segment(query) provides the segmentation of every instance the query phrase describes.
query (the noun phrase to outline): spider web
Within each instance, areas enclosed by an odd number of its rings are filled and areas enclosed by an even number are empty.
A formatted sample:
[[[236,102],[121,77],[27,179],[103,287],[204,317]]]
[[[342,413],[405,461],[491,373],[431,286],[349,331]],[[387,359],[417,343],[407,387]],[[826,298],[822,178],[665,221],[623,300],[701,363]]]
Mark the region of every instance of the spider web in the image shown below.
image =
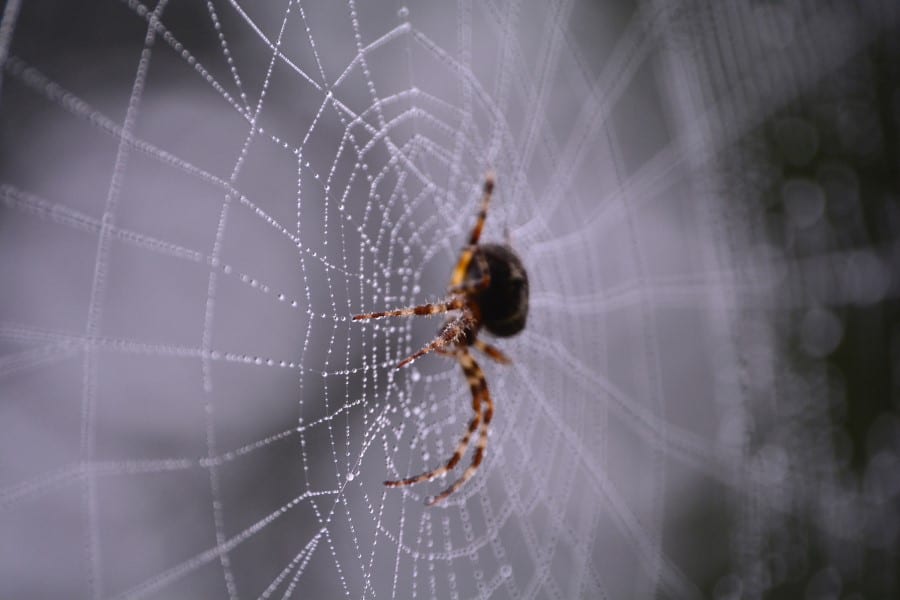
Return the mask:
[[[766,561],[790,562],[792,546],[781,554],[766,541],[794,514],[813,514],[814,526],[861,543],[827,508],[852,503],[851,515],[883,514],[834,480],[815,511],[806,503],[818,492],[803,461],[828,470],[840,459],[810,442],[831,421],[814,400],[834,387],[821,363],[799,374],[777,328],[784,309],[811,304],[784,279],[796,261],[767,234],[753,197],[776,177],[751,147],[760,127],[839,70],[898,19],[888,1],[854,11],[811,3],[577,2],[337,3],[208,1],[61,3],[10,0],[0,23],[3,143],[0,232],[4,289],[0,306],[0,594],[5,597],[184,598],[492,598],[759,597],[779,581]],[[388,490],[381,481],[416,474],[449,458],[470,417],[470,393],[455,362],[429,356],[400,371],[392,366],[433,336],[438,319],[350,322],[352,314],[438,300],[474,217],[483,176],[492,167],[498,176],[483,241],[510,240],[529,270],[532,294],[528,326],[520,336],[495,342],[514,360],[508,367],[480,360],[497,406],[485,462],[471,481],[439,508],[422,504],[449,481]],[[805,344],[819,358],[833,345],[833,314],[813,301]],[[880,300],[888,291],[877,259],[863,288]],[[793,218],[814,218],[816,205],[799,189]],[[831,570],[812,581],[826,586]]]

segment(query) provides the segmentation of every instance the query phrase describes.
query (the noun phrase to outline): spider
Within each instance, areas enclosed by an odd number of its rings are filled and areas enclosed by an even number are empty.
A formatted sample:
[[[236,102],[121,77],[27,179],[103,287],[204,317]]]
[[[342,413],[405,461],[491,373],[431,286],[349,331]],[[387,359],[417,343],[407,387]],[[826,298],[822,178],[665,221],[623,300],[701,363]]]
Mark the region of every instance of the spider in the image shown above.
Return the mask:
[[[498,363],[509,364],[510,360],[502,351],[477,337],[482,327],[499,338],[513,336],[524,329],[528,312],[529,287],[527,275],[520,259],[509,245],[479,243],[495,184],[493,174],[489,172],[485,178],[481,207],[467,245],[462,251],[451,277],[447,297],[444,301],[388,311],[355,315],[353,321],[399,316],[430,315],[458,310],[458,316],[448,318],[432,341],[400,362],[396,368],[404,367],[424,355],[433,352],[453,358],[459,362],[471,390],[474,415],[454,453],[444,465],[412,477],[384,482],[387,487],[406,486],[430,480],[443,475],[456,467],[466,450],[475,431],[479,432],[477,445],[470,465],[456,481],[438,495],[426,500],[428,506],[440,503],[458,490],[475,474],[484,457],[494,407],[483,372],[468,350],[473,347]]]

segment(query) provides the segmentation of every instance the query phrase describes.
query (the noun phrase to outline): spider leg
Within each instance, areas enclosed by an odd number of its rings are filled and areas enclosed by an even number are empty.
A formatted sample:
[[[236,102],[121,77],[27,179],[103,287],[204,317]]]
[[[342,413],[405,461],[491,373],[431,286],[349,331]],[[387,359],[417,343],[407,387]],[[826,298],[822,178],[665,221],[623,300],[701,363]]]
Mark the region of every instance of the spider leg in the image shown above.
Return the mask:
[[[474,227],[470,235],[469,246],[477,245],[485,222],[495,182],[495,177],[493,171],[488,171],[485,177],[481,207]]]
[[[481,405],[482,395],[479,388],[470,380],[470,385],[472,393],[472,405],[474,416],[469,423],[467,431],[458,444],[456,449],[450,459],[442,466],[413,477],[392,481],[385,481],[384,485],[390,487],[398,487],[410,485],[429,480],[442,475],[454,468],[458,463],[468,447],[471,437],[480,425],[482,417]],[[441,351],[446,355],[453,356],[462,362],[460,355],[466,353],[465,349],[452,352]]]
[[[512,361],[500,350],[494,346],[479,339],[477,339],[473,343],[474,347],[495,361],[502,364],[511,364]]]
[[[470,234],[468,246],[461,254],[458,262],[452,274],[450,288],[461,285],[463,281],[474,254],[474,248],[478,243],[483,229],[492,195],[495,181],[493,172],[489,171],[486,175],[484,184],[481,208],[479,212],[474,226]]]
[[[466,248],[465,252],[472,252],[477,263],[481,277],[475,280],[464,281],[456,285],[452,285],[449,289],[450,294],[472,294],[480,292],[488,288],[491,282],[491,277],[488,263],[483,253],[476,252],[476,246]]]
[[[396,368],[400,368],[405,366],[413,361],[430,352],[435,351],[443,353],[444,349],[454,344],[462,338],[466,337],[466,333],[474,327],[474,319],[467,311],[458,318],[452,319],[445,323],[436,337],[421,349],[406,358],[398,364]]]
[[[493,415],[494,407],[483,372],[476,361],[466,352],[461,352],[458,357],[474,395],[477,388],[484,403],[484,409],[480,424],[480,431],[478,441],[471,464],[456,481],[438,495],[426,501],[426,505],[431,506],[441,502],[461,488],[476,472],[484,458],[488,439],[489,426]],[[458,456],[455,452],[454,457]]]
[[[465,303],[464,299],[460,298],[453,298],[449,300],[435,304],[429,303],[417,306],[386,311],[368,313],[356,315],[351,318],[355,321],[370,319],[375,319],[396,316],[431,315],[458,309],[463,307]]]

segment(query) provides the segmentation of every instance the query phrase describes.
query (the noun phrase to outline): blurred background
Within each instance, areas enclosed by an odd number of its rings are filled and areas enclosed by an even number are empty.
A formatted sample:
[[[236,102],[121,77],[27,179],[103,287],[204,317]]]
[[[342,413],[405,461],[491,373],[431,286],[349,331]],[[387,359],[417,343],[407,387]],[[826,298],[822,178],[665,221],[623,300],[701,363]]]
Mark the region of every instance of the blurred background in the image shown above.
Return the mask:
[[[795,0],[475,2],[121,1],[6,0],[0,25],[0,595],[4,598],[889,598],[900,594],[900,325],[900,8],[895,1],[828,2]],[[508,367],[480,358],[496,407],[486,459],[469,484],[439,507],[423,505],[451,479],[391,490],[381,481],[415,475],[449,458],[470,417],[470,392],[456,363],[434,355],[398,371],[393,365],[433,337],[439,318],[350,322],[357,313],[439,300],[473,221],[486,170],[495,169],[498,183],[482,240],[511,243],[528,269],[532,289],[528,327],[516,337],[494,341],[514,362]]]

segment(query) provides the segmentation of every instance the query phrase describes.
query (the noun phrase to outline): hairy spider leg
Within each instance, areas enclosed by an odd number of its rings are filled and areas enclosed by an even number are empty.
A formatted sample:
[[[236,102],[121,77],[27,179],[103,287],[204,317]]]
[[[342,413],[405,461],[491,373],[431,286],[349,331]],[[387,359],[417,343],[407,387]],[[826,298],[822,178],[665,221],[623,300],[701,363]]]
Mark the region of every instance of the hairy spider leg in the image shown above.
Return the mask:
[[[446,489],[436,496],[426,501],[426,505],[432,506],[441,502],[461,488],[474,474],[478,469],[485,455],[488,438],[489,426],[493,416],[494,408],[493,401],[490,395],[484,375],[478,364],[467,351],[462,350],[457,356],[472,390],[474,395],[478,389],[485,407],[480,420],[480,429],[478,441],[471,463],[459,478]],[[454,457],[461,456],[465,449],[465,445],[454,453]],[[466,437],[472,434],[470,430]]]
[[[493,171],[488,171],[483,185],[483,194],[481,207],[474,227],[470,235],[469,246],[477,245],[485,222],[495,183],[495,177]]]
[[[369,319],[377,319],[387,317],[400,316],[429,315],[442,313],[462,308],[465,304],[464,298],[453,298],[439,303],[429,303],[417,306],[387,311],[375,312],[356,315],[351,318],[355,321]]]
[[[472,314],[467,309],[459,317],[450,320],[445,323],[436,337],[421,349],[406,358],[398,364],[396,368],[401,368],[424,355],[434,351],[440,352],[449,346],[456,344],[459,340],[463,339],[467,336],[467,332],[472,331],[475,326],[475,320]]]
[[[454,468],[459,462],[466,450],[474,433],[479,427],[482,417],[481,405],[482,399],[481,387],[477,380],[469,379],[472,395],[472,407],[474,415],[470,422],[466,433],[461,439],[454,453],[448,461],[442,466],[415,476],[401,480],[385,481],[384,485],[390,487],[398,487],[410,485],[433,479],[446,473]],[[453,352],[447,351],[440,351],[441,354],[455,357],[463,364],[460,354],[467,354],[465,350],[459,349]]]
[[[494,187],[495,178],[493,172],[489,171],[486,175],[483,190],[482,204],[474,226],[471,232],[468,247],[461,253],[460,258],[453,272],[451,279],[450,287],[453,288],[461,285],[464,280],[482,232],[486,218]]]
[[[488,263],[483,253],[476,253],[476,247],[470,247],[463,252],[471,250],[474,254],[481,275],[478,279],[472,280],[467,280],[457,285],[451,286],[448,293],[455,294],[475,294],[489,288],[491,281],[491,277]]]
[[[500,350],[496,347],[477,338],[473,343],[474,347],[495,361],[502,364],[511,364],[512,360],[508,357]]]

